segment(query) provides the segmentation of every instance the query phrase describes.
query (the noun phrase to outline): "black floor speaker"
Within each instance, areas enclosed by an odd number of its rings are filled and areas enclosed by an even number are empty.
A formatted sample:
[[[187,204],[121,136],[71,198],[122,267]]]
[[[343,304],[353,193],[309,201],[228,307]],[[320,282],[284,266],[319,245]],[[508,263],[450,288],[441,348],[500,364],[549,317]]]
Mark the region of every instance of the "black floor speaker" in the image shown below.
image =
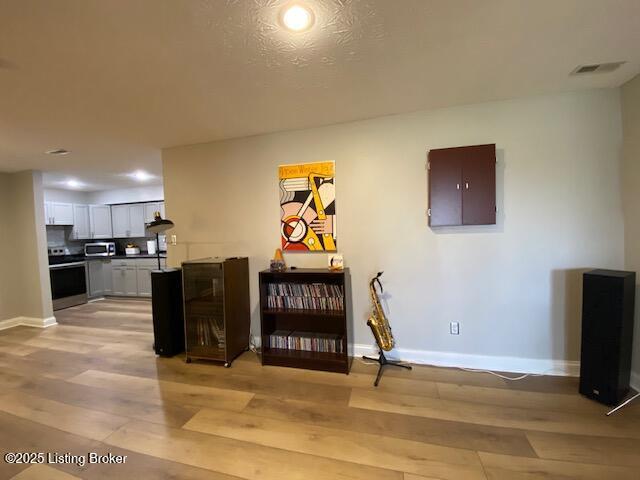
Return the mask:
[[[183,302],[182,295],[182,273],[180,269],[166,269],[151,271],[152,291],[152,303],[154,334],[154,349],[156,354],[162,356],[173,356],[185,351],[184,331]]]
[[[580,375],[580,393],[601,403],[611,406],[620,403],[629,391],[631,365],[634,316],[635,288],[635,272],[604,270],[593,270],[584,274],[583,286],[582,337]]]

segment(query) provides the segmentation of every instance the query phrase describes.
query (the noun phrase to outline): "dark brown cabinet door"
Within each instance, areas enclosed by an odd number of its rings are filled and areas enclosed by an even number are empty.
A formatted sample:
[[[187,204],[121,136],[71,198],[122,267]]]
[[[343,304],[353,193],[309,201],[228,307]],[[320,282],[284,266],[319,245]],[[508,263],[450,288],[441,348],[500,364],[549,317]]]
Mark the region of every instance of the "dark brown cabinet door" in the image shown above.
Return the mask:
[[[429,226],[453,226],[462,224],[462,167],[463,157],[452,149],[430,150],[428,159],[429,163],[429,207],[430,211],[429,220]]]
[[[462,167],[463,184],[462,195],[462,225],[487,225],[496,223],[496,212],[495,145],[479,145],[481,146],[465,147],[465,157]]]
[[[483,225],[496,223],[495,172],[495,144],[471,146],[430,150],[428,158],[429,162],[429,226]]]

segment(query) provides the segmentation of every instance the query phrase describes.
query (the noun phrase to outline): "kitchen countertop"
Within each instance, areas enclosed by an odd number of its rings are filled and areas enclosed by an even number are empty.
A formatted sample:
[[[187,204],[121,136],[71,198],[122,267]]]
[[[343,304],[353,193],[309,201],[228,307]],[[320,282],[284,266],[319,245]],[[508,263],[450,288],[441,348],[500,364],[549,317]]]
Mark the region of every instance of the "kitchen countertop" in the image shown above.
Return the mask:
[[[84,255],[75,255],[53,256],[49,256],[49,265],[52,266],[70,263],[97,260],[126,259],[157,259],[157,255],[153,254],[142,253],[137,255],[126,255],[104,256],[91,256],[87,257]],[[162,259],[166,259],[166,253],[161,253],[160,258]]]
[[[95,260],[118,259],[157,259],[157,254],[152,254],[143,253],[135,255],[126,255],[102,256],[86,257],[87,261]],[[166,253],[161,253],[160,256],[161,259],[166,259]]]

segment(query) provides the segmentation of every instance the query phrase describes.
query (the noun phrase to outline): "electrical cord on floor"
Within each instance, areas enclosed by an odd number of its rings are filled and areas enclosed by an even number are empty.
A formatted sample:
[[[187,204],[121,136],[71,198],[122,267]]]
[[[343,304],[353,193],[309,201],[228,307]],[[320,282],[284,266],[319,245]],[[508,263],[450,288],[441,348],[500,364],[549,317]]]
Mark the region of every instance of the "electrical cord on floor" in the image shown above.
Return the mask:
[[[461,367],[453,367],[461,370],[474,373],[485,373],[490,374],[502,379],[509,381],[516,381],[524,379],[528,377],[537,376],[542,376],[545,374],[538,374],[528,373],[515,377],[510,377],[493,371],[487,370],[477,369],[473,369]]]
[[[510,377],[494,371],[479,369],[474,369],[462,367],[450,367],[438,365],[424,364],[422,365],[427,366],[438,368],[455,368],[464,371],[474,373],[485,373],[490,374],[502,379],[509,381],[517,381],[522,380],[526,378],[531,377],[543,376],[551,370],[549,370],[540,374],[528,373],[515,377]],[[378,363],[374,362],[367,361],[361,358],[359,360],[366,365],[379,365]]]
[[[260,352],[260,350],[256,345],[254,339],[254,335],[253,337],[251,330],[250,332],[249,337],[249,350],[256,354],[257,356]]]

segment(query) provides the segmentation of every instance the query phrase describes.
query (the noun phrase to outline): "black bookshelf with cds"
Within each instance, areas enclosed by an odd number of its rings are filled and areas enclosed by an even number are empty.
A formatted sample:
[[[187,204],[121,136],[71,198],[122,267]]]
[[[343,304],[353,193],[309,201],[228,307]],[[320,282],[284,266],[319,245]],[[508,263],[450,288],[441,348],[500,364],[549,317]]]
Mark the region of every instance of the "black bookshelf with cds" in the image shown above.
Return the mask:
[[[348,268],[341,271],[331,271],[323,269],[289,269],[282,272],[274,272],[267,270],[260,272],[260,294],[262,341],[262,365],[272,365],[338,372],[348,374],[349,367],[347,326],[350,318],[350,282]]]

